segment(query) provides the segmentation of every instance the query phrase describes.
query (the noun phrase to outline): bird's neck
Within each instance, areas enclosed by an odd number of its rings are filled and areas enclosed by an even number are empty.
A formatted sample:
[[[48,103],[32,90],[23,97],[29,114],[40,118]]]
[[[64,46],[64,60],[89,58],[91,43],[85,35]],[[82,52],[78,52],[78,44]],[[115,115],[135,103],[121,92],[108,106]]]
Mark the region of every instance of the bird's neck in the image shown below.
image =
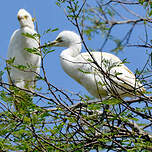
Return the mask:
[[[60,56],[64,58],[71,57],[75,57],[80,54],[81,50],[81,44],[74,44],[76,45],[69,46],[67,49],[63,50]]]
[[[31,28],[29,29],[34,30],[34,24],[31,24],[27,25],[21,25],[21,29],[27,28]]]

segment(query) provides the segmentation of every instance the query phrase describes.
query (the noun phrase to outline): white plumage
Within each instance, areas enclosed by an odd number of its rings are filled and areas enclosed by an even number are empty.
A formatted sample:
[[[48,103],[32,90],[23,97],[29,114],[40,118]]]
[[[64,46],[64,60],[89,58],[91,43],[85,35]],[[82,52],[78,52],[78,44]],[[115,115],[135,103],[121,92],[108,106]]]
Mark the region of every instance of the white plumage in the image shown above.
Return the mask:
[[[88,90],[88,92],[94,96],[95,97],[100,98],[105,97],[109,95],[118,95],[121,97],[134,96],[133,90],[139,94],[140,91],[144,91],[144,88],[138,80],[136,80],[135,76],[122,62],[118,57],[109,53],[103,52],[91,52],[91,56],[88,52],[84,53],[80,53],[81,49],[81,41],[80,36],[75,33],[71,31],[63,31],[57,36],[56,40],[51,42],[50,45],[52,46],[67,47],[67,49],[63,50],[61,54],[60,55],[60,59],[62,67],[67,74],[79,83]],[[94,63],[94,59],[95,61],[97,64]]]
[[[36,40],[25,36],[21,33],[28,33],[32,35],[36,33],[37,33],[34,29],[34,25],[33,20],[30,14],[24,9],[20,9],[17,15],[17,17],[20,23],[20,28],[15,31],[11,37],[9,45],[7,59],[15,59],[13,63],[13,65],[8,65],[9,68],[8,73],[8,77],[9,83],[14,84],[19,87],[23,89],[27,89],[32,90],[35,85],[35,79],[36,75],[40,73],[40,69],[41,57],[38,55],[30,53],[24,49],[27,48],[38,48],[39,46],[39,41],[38,39]],[[26,67],[29,66],[29,68],[21,70],[16,67],[21,65],[26,66]]]

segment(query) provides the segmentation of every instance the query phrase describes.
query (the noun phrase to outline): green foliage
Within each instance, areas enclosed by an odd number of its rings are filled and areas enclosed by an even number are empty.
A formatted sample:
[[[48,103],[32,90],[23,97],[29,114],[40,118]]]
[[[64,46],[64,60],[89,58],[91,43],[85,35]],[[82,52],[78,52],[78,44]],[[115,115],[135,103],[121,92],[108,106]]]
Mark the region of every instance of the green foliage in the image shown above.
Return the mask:
[[[92,73],[88,70],[85,71],[81,69],[78,69],[79,71],[85,74],[90,74]]]
[[[59,30],[58,28],[52,29],[53,28],[48,28],[48,29],[44,31],[42,35],[43,35],[47,34],[51,32],[55,32]]]
[[[43,58],[44,58],[50,53],[54,52],[55,50],[54,49],[52,50],[49,49],[49,46],[48,48],[46,47],[42,49],[43,55],[44,53]],[[47,45],[47,44],[46,43],[46,45]]]
[[[152,1],[150,0],[139,0],[139,3],[144,6],[144,7],[147,11],[147,15],[150,17],[152,14]]]
[[[105,100],[104,99],[103,104],[112,105],[120,104],[122,101],[117,99],[108,99],[110,100]]]
[[[23,50],[25,50],[30,53],[35,54],[41,56],[41,51],[40,53],[39,49],[35,48],[26,48]]]
[[[60,7],[62,3],[63,3],[67,0],[57,0],[56,5]]]
[[[15,59],[15,56],[14,58],[10,58],[10,59],[5,62],[10,65],[14,63]]]
[[[38,41],[40,38],[40,34],[37,33],[33,34],[26,33],[22,33],[22,35],[28,38],[34,39],[34,40]]]

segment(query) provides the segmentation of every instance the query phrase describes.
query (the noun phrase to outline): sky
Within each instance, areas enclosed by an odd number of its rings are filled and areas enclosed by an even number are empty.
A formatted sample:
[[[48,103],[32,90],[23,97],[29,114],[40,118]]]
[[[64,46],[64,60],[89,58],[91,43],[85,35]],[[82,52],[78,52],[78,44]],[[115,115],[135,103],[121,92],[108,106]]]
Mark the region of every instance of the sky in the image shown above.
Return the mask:
[[[42,39],[41,42],[42,43],[54,40],[58,33],[64,30],[70,30],[75,31],[77,32],[76,28],[68,21],[65,14],[64,13],[64,9],[63,7],[59,7],[55,4],[56,0],[47,0],[43,1],[39,0],[40,1],[34,0],[12,0],[14,1],[8,0],[3,0],[5,1],[1,1],[0,10],[1,23],[0,28],[0,34],[1,32],[0,41],[0,46],[1,44],[0,53],[0,66],[2,67],[6,66],[4,61],[6,58],[9,41],[12,34],[15,30],[19,28],[19,23],[17,19],[17,13],[20,8],[23,8],[27,10],[32,16],[36,17],[38,24],[39,32],[41,33],[49,28],[54,29],[59,27],[59,31],[49,34]],[[57,87],[61,89],[66,89],[75,92],[80,92],[83,96],[83,94],[87,94],[87,91],[65,73],[61,67],[59,59],[59,55],[63,49],[64,48],[56,48],[56,51],[48,55],[45,61],[45,67],[50,83],[54,84]],[[126,48],[125,50],[117,54],[117,56],[121,59],[128,58],[126,59],[130,62],[132,62],[126,66],[128,66],[130,70],[135,71],[137,67],[143,66],[146,61],[146,59],[145,50],[141,49],[131,48]],[[85,39],[89,48],[97,49],[100,45],[101,47],[102,38],[100,37],[96,37],[90,41],[87,38]],[[115,31],[117,35],[121,35],[122,32],[125,31],[125,28],[120,29],[116,27]],[[135,31],[136,36],[140,35],[143,32],[138,29],[139,30]],[[7,81],[6,77],[4,79]],[[84,49],[83,52],[85,51]],[[109,50],[104,50],[107,51]]]

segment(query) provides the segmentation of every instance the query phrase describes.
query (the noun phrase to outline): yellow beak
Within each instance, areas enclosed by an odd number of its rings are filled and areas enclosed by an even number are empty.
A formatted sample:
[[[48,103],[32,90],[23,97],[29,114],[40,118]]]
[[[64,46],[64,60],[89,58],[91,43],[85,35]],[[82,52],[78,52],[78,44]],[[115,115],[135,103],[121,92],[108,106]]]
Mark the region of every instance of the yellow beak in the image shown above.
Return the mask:
[[[59,42],[55,40],[45,45],[40,46],[39,48],[49,47],[56,46],[56,44]]]
[[[55,40],[51,42],[50,41],[49,46],[53,46],[57,44],[59,42]]]

